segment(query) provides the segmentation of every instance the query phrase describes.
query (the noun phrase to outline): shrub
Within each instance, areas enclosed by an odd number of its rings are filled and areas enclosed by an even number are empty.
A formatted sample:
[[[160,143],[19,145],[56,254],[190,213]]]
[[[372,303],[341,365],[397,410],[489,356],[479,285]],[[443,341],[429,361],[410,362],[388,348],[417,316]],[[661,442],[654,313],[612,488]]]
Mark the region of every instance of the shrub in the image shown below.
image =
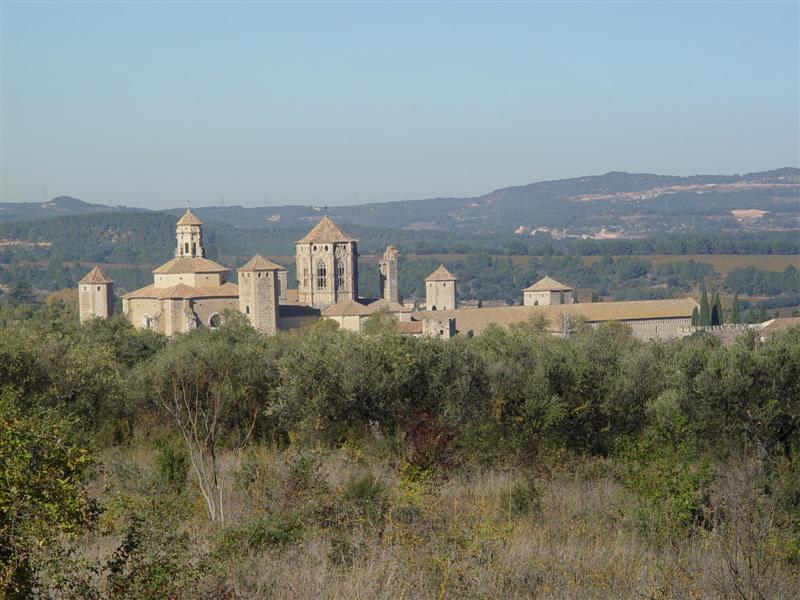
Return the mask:
[[[331,540],[330,549],[328,555],[328,561],[332,564],[339,567],[349,567],[353,564],[355,556],[358,551],[358,546],[344,537],[334,536]]]
[[[246,551],[261,552],[269,548],[276,549],[282,548],[301,539],[303,533],[302,525],[297,517],[293,515],[285,517],[274,515],[267,515],[256,519],[242,526],[230,528],[224,532],[217,546],[217,556],[221,558],[240,555]]]
[[[699,456],[694,443],[694,437],[687,427],[681,427],[673,437],[660,430],[651,429],[637,439],[620,443],[620,453],[624,466],[623,484],[637,495],[641,501],[638,519],[643,535],[656,541],[663,541],[685,534],[694,526],[702,523],[705,509],[709,503],[710,487],[715,478],[710,461]]]
[[[156,461],[157,471],[159,479],[171,489],[176,492],[180,492],[184,489],[187,479],[189,464],[188,457],[185,449],[177,440],[166,440],[158,443],[158,452],[156,456]]]
[[[377,521],[384,513],[386,497],[384,483],[369,473],[365,473],[350,478],[345,487],[344,494],[344,499],[354,510],[357,515],[370,521]]]
[[[502,509],[510,516],[522,517],[534,514],[538,512],[541,506],[541,494],[531,479],[526,479],[512,485],[501,492],[501,497]]]

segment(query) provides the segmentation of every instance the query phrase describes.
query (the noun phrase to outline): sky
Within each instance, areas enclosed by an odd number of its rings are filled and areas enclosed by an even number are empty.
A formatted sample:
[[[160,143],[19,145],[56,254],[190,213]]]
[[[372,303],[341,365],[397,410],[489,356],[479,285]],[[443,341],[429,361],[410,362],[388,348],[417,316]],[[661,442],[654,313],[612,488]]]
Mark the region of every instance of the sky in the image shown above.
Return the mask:
[[[409,3],[17,2],[0,2],[0,103],[0,201],[35,202],[64,194],[97,203],[155,208],[219,205],[334,205],[449,196],[475,196],[506,186],[617,170],[679,175],[740,173],[800,165],[800,12],[799,2],[763,3]]]

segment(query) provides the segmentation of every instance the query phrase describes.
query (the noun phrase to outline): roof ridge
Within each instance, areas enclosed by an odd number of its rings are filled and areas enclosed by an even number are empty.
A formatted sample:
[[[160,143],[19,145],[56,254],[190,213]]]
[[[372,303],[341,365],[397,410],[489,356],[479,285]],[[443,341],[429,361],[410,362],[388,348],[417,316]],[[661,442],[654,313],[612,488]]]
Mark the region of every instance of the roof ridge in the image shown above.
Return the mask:
[[[260,254],[256,254],[239,269],[237,270],[241,272],[246,271],[255,271],[278,270],[286,270],[281,266],[271,261]]]
[[[296,243],[322,243],[349,242],[356,241],[347,234],[328,216],[324,215],[316,225],[301,239]]]
[[[456,281],[457,277],[450,272],[443,264],[439,264],[441,265],[435,270],[431,274],[425,278],[425,281]]]
[[[105,284],[114,283],[114,281],[107,277],[96,263],[93,267],[78,283],[91,284]]]

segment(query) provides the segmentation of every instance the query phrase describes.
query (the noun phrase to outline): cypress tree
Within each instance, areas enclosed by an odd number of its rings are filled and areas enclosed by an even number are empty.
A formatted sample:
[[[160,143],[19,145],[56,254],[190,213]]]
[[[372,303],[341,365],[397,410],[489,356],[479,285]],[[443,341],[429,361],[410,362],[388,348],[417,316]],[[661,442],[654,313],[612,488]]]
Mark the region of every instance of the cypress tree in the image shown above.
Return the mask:
[[[741,323],[741,312],[738,294],[734,294],[733,302],[731,309],[731,323]]]
[[[696,327],[699,323],[699,315],[698,308],[695,306],[692,311],[691,318],[691,325]]]
[[[572,297],[573,299],[573,303],[577,304],[579,301],[577,290],[578,289],[573,289],[573,293]]]
[[[722,313],[720,297],[718,292],[715,292],[711,305],[710,324],[715,326],[722,325]]]
[[[565,296],[563,291],[561,292],[560,293],[559,302],[560,304],[564,304],[565,302]]]
[[[699,316],[699,325],[704,326],[710,325],[710,309],[708,296],[706,288],[704,289],[701,296]]]

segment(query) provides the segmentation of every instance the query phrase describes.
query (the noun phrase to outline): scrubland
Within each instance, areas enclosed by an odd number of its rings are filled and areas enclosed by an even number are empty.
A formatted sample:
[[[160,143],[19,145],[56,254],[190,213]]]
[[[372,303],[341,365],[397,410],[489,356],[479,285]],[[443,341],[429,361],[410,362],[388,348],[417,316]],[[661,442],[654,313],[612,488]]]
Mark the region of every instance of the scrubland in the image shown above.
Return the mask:
[[[667,342],[640,343],[623,326],[579,327],[568,340],[547,336],[539,323],[446,341],[396,336],[376,318],[362,337],[323,325],[272,337],[261,336],[232,314],[218,331],[200,330],[171,340],[133,329],[120,318],[78,326],[67,306],[50,306],[28,311],[0,311],[0,590],[9,598],[143,599],[348,598],[795,598],[800,585],[800,328],[763,342],[749,334],[728,347],[705,335]]]

